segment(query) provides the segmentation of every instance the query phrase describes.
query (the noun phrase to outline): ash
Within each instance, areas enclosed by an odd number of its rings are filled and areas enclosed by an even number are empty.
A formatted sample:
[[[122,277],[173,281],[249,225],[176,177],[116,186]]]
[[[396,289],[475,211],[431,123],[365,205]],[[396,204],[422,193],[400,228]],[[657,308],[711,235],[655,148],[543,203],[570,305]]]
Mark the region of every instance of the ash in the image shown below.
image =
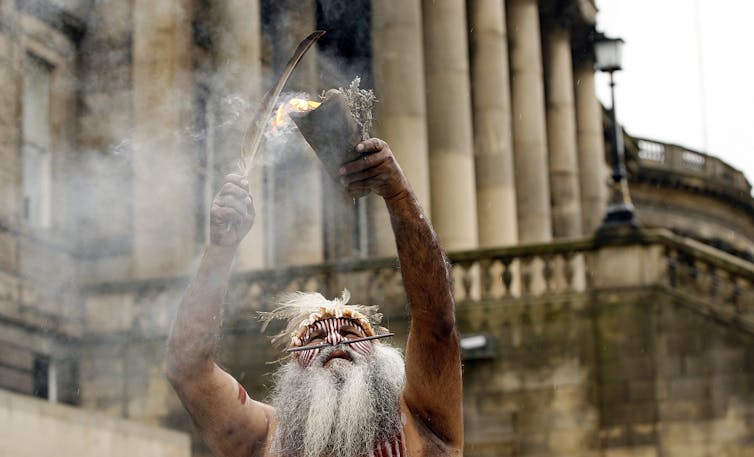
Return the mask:
[[[373,114],[374,104],[378,101],[372,89],[363,89],[359,88],[360,82],[360,78],[358,75],[350,84],[348,88],[337,88],[344,95],[347,104],[354,119],[360,130],[362,140],[367,140],[370,136],[370,131],[373,121]],[[322,98],[325,98],[323,93]]]

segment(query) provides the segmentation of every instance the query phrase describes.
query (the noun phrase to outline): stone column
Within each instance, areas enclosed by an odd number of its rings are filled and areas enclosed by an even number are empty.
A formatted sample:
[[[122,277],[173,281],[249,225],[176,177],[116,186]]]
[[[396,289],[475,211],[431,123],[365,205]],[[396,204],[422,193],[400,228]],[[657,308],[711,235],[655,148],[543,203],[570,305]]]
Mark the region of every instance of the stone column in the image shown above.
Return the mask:
[[[555,237],[576,237],[582,235],[582,222],[576,130],[573,79],[573,71],[571,55],[570,33],[567,29],[554,25],[546,34],[546,58],[547,128],[549,144],[549,158],[552,205],[553,232]]]
[[[322,180],[320,164],[314,153],[300,135],[294,134],[284,150],[272,151],[276,157],[275,164],[268,168],[271,174],[268,178],[272,184],[272,219],[267,221],[275,266],[320,263],[323,257]],[[275,41],[275,79],[280,73],[301,40],[316,29],[315,6],[313,1],[287,0],[280,2],[280,15]],[[302,91],[316,99],[319,92],[317,73],[316,47],[312,47],[301,61],[287,84],[286,91]]]
[[[22,219],[22,181],[23,167],[20,153],[21,147],[21,110],[23,86],[24,53],[20,45],[20,19],[17,12],[15,2],[1,2],[0,7],[0,20],[3,24],[0,34],[0,137],[0,159],[4,165],[0,169],[0,215],[4,221],[10,222],[15,226]],[[13,252],[15,240],[4,232],[0,237],[0,245],[4,252]],[[5,266],[15,262],[15,255],[4,255],[0,260],[0,264]]]
[[[426,85],[427,83],[427,111],[430,157],[430,175],[432,220],[445,248],[451,250],[476,248],[478,244],[477,219],[471,113],[466,13],[465,2],[460,0],[449,0],[440,2],[424,0],[423,5]]]
[[[134,126],[133,175],[134,276],[139,277],[167,276],[182,272],[195,254],[194,173],[193,153],[185,129],[192,125],[193,84],[192,79],[193,64],[190,51],[192,46],[191,0],[168,0],[157,2],[149,0],[134,0],[133,61],[133,122]]]
[[[515,157],[519,241],[524,242],[538,242],[549,241],[552,237],[550,202],[550,189],[548,176],[547,145],[541,45],[538,4],[536,0],[508,0],[507,7],[508,33],[511,69],[511,85],[513,113],[513,134]]]
[[[575,69],[575,84],[577,135],[579,158],[582,208],[583,230],[585,234],[591,234],[600,226],[605,215],[608,197],[608,190],[609,168],[606,162],[601,108],[596,96],[594,67],[591,59],[586,59],[577,63]]]
[[[0,160],[4,164],[0,169],[0,217],[5,224],[10,223],[12,227],[17,227],[23,216],[23,199],[22,182],[23,168],[21,154],[21,108],[23,89],[23,76],[24,54],[20,44],[20,19],[17,13],[15,2],[8,1],[0,3],[0,20],[3,24],[0,35]],[[17,237],[6,231],[0,231],[0,269],[11,272],[20,268],[18,252],[20,243]],[[17,284],[9,281],[6,285],[0,286],[0,293],[11,295],[9,290],[15,290]]]
[[[514,171],[509,72],[504,3],[498,0],[470,0],[469,5],[472,72],[472,83],[474,118],[474,134],[479,242],[480,248],[516,244],[518,239],[517,226],[516,195]]]
[[[226,171],[231,167],[240,153],[243,134],[248,125],[248,116],[261,98],[260,27],[259,0],[222,0],[213,4],[214,54],[216,72],[213,90],[214,94],[217,129],[214,136],[215,159],[220,162],[214,165]],[[240,246],[236,259],[236,267],[240,269],[252,269],[264,267],[265,261],[265,239],[263,214],[267,203],[264,197],[262,167],[256,167],[249,173],[250,188],[254,202],[257,218],[253,227]],[[227,112],[230,106],[241,106],[245,115],[237,116],[241,113]],[[216,181],[213,191],[218,191],[221,183]]]
[[[376,116],[376,135],[388,142],[426,212],[430,211],[429,166],[427,135],[421,4],[421,0],[382,0],[372,2],[372,42],[375,89],[378,100]],[[379,256],[395,255],[395,246],[389,220],[384,203],[380,198],[370,197],[372,253]]]
[[[132,140],[134,125],[134,96],[132,47],[133,27],[133,2],[97,2],[91,4],[89,16],[103,19],[88,28],[83,38],[78,44],[75,76],[77,88],[75,98],[85,108],[75,116],[75,133],[70,139],[76,143],[69,169],[77,184],[72,191],[77,202],[70,209],[72,220],[79,225],[74,232],[88,262],[82,262],[80,274],[91,281],[121,280],[129,275],[133,262],[134,207],[131,192],[133,175],[132,156],[135,144]]]

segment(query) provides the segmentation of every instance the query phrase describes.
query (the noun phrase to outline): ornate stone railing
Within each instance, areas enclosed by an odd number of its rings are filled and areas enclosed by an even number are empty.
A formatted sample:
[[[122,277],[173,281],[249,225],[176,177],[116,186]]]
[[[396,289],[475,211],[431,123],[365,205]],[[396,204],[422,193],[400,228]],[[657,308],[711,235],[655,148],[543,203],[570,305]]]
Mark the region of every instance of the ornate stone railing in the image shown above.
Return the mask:
[[[674,144],[664,143],[648,139],[636,137],[631,137],[627,144],[633,155],[638,161],[639,167],[654,170],[660,170],[703,178],[709,180],[719,182],[736,189],[745,191],[747,195],[751,192],[752,188],[742,172],[715,157]]]
[[[454,294],[457,302],[485,301],[577,292],[582,292],[587,289],[585,265],[585,255],[594,248],[592,239],[557,241],[544,244],[518,246],[507,248],[468,251],[452,253],[449,258],[452,265],[452,276],[454,280]]]
[[[754,333],[754,264],[668,231],[659,229],[638,231],[616,236],[556,241],[550,243],[449,253],[455,299],[460,307],[478,303],[501,303],[555,298],[566,299],[571,295],[624,289],[660,288],[678,297],[680,301],[708,315],[743,327]],[[387,316],[405,316],[405,301],[397,261],[389,258],[339,262],[236,274],[233,278],[226,302],[226,320],[237,328],[257,325],[253,318],[257,311],[269,309],[282,292],[317,291],[329,296],[337,295],[346,287],[350,289],[353,303],[381,304]],[[132,335],[164,334],[169,326],[175,306],[188,278],[105,284],[92,288],[88,292],[87,315],[97,315],[97,306],[117,306],[119,314],[126,314],[121,330]],[[108,310],[105,322],[112,322],[112,310]]]
[[[664,258],[667,263],[666,283],[670,290],[685,302],[693,306],[699,311],[713,318],[742,327],[754,334],[754,264],[685,238],[670,236],[664,242]]]

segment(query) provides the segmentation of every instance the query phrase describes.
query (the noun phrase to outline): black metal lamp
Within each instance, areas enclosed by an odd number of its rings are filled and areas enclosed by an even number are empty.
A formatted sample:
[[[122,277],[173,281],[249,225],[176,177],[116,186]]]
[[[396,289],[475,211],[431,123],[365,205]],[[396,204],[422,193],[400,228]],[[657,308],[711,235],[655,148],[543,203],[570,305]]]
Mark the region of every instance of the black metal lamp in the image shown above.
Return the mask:
[[[600,34],[594,41],[595,69],[609,74],[611,94],[612,146],[611,154],[612,164],[612,182],[610,199],[605,217],[599,230],[621,227],[636,227],[634,206],[631,200],[626,177],[625,157],[622,130],[618,122],[616,113],[614,72],[622,69],[622,50],[625,42],[620,38],[610,38]]]

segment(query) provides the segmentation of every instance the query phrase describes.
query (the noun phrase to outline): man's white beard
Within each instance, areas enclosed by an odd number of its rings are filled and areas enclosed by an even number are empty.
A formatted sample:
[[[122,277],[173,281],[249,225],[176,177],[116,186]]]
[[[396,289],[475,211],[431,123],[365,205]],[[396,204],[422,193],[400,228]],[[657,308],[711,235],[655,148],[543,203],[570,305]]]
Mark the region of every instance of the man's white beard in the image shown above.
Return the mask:
[[[322,365],[334,348],[323,349],[309,368],[303,368],[294,360],[280,367],[276,374],[276,383],[272,393],[271,402],[277,411],[278,423],[273,445],[274,454],[289,457],[362,457],[371,455],[376,444],[395,437],[401,430],[400,397],[405,381],[405,370],[402,356],[397,349],[381,344],[376,344],[372,355],[366,358],[345,347],[345,351],[351,356],[353,363],[340,359],[333,359],[327,368]]]

